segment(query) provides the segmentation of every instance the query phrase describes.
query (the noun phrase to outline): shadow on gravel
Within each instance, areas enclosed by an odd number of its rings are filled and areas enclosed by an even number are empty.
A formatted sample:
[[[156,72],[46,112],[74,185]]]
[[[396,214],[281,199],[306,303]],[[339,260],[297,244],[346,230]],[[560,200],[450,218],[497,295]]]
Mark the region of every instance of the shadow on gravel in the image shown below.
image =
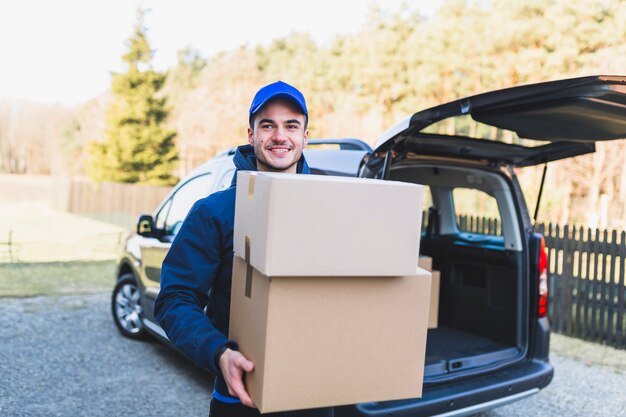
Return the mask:
[[[173,366],[187,378],[203,389],[208,389],[211,393],[213,390],[213,384],[214,376],[210,373],[199,368],[174,348],[163,343],[151,337],[141,341],[135,341],[138,343],[143,343],[150,352],[150,355],[154,354],[167,364]]]

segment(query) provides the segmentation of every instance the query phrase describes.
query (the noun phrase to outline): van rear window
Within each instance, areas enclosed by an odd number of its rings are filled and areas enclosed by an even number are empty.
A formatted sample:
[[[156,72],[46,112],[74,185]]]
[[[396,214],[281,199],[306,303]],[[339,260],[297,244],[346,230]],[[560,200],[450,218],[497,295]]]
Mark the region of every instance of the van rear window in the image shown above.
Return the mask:
[[[462,232],[498,236],[502,236],[501,220],[496,199],[492,196],[483,191],[477,189],[457,187],[452,192],[455,214],[458,228]]]

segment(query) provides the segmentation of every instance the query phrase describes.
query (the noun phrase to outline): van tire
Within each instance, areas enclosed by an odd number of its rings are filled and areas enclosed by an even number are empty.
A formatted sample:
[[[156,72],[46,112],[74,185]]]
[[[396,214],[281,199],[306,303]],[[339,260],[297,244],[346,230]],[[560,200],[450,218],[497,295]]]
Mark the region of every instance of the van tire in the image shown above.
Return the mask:
[[[148,334],[143,323],[143,311],[141,305],[141,293],[138,287],[136,279],[132,273],[121,275],[113,291],[111,299],[111,311],[116,326],[122,335],[131,339],[138,340],[143,340],[147,338]]]

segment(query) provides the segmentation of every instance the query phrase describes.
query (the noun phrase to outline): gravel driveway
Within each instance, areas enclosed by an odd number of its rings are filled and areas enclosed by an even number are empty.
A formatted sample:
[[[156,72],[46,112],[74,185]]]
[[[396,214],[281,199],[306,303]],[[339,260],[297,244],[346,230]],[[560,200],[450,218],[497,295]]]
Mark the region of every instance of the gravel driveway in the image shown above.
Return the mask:
[[[114,326],[109,313],[109,294],[94,295],[0,299],[0,416],[135,416],[207,416],[212,386],[210,376],[196,368],[171,349],[157,342],[136,342],[121,337]],[[533,397],[481,415],[481,417],[528,416],[626,416],[626,379],[625,366],[601,366],[587,360],[552,354],[556,375],[551,385]],[[626,358],[626,353],[613,351],[617,358]]]

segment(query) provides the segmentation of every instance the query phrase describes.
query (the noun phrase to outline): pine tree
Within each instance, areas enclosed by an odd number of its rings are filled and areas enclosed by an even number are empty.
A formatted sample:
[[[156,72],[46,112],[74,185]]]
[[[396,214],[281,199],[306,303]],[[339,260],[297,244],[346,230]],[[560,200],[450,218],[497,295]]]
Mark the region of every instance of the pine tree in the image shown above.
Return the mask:
[[[113,99],[107,111],[106,119],[107,125],[104,142],[92,142],[90,148],[91,161],[90,176],[97,181],[105,181],[165,185],[173,184],[177,180],[173,173],[178,161],[178,154],[174,140],[177,132],[167,129],[164,125],[169,112],[166,103],[167,98],[156,95],[166,81],[166,75],[153,70],[151,64],[153,52],[150,48],[144,23],[146,11],[139,9],[134,34],[127,42],[128,50],[122,58],[127,70],[123,73],[113,73],[111,88]]]

